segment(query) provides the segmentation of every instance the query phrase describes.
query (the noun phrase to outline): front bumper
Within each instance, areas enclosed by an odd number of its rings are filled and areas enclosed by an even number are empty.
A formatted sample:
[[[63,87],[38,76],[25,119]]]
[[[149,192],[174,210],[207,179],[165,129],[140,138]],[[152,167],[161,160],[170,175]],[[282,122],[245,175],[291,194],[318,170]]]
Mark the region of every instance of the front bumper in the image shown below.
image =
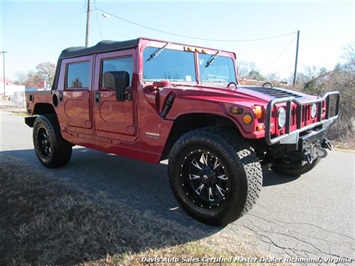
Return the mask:
[[[322,137],[324,130],[339,116],[340,100],[340,95],[338,91],[328,92],[320,98],[312,101],[301,102],[294,97],[287,97],[274,99],[268,103],[266,111],[265,126],[265,140],[268,145],[273,145],[277,143],[284,144],[292,144],[296,145],[296,149],[299,149],[299,145],[303,143],[300,139],[301,138],[305,139],[304,134],[308,131],[313,132],[310,137],[310,139],[322,141]],[[272,133],[272,126],[277,127],[276,122],[273,123],[272,114],[277,112],[277,105],[281,104],[286,105],[286,121],[284,130],[284,134],[278,136]],[[317,122],[305,126],[301,119],[304,117],[303,112],[304,106],[313,104],[317,104]],[[296,104],[296,129],[291,131],[291,120],[293,103]],[[325,114],[322,114],[322,102],[326,102]],[[331,110],[332,103],[334,103],[333,110]]]

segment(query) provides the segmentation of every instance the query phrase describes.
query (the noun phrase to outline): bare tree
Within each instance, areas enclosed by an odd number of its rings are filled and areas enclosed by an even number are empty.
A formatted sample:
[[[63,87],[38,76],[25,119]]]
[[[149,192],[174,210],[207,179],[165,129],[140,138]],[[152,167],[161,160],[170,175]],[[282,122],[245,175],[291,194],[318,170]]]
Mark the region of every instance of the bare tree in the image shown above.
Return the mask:
[[[296,82],[296,86],[294,89],[298,90],[302,90],[308,93],[313,94],[320,94],[322,93],[321,86],[317,83],[323,82],[328,77],[328,73],[326,69],[315,66],[306,66],[303,73],[298,73]]]
[[[53,80],[55,72],[56,65],[53,63],[49,62],[45,62],[36,66],[37,74],[41,79],[47,81],[50,86],[52,85]]]
[[[245,78],[247,75],[249,71],[249,67],[247,62],[243,61],[237,61],[238,76],[241,78]]]
[[[279,77],[278,73],[274,72],[272,73],[271,73],[266,76],[266,80],[268,81],[276,84],[277,83],[280,81],[280,75]]]
[[[27,75],[27,79],[26,80],[23,84],[28,88],[38,88],[42,80],[41,79],[33,70],[30,70]]]
[[[13,74],[15,78],[15,83],[21,85],[25,83],[27,79],[28,74],[27,76],[26,72],[20,70],[13,73]]]
[[[355,74],[355,43],[351,43],[353,44],[349,44],[344,48],[345,52],[342,57],[342,58],[346,60],[346,63],[344,64],[345,70],[351,72],[354,76]]]
[[[354,46],[348,45],[343,56],[345,62],[341,64],[337,64],[335,68],[331,71],[327,71],[323,68],[311,67],[307,67],[304,73],[300,73],[298,80],[298,88],[304,92],[316,95],[321,95],[326,92],[335,90],[340,92],[341,97],[340,106],[340,113],[339,117],[331,126],[328,130],[328,136],[332,139],[336,139],[347,142],[347,140],[352,141],[355,137],[355,50]]]

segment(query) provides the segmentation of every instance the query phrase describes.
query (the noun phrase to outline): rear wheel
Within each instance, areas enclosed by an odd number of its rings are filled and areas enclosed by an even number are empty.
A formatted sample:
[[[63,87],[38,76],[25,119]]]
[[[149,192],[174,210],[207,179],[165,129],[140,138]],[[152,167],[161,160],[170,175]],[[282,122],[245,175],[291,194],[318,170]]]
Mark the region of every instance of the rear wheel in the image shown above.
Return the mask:
[[[62,138],[60,131],[59,125],[57,119],[55,115],[49,114],[51,115],[41,115],[36,118],[33,128],[33,141],[36,154],[40,162],[45,166],[49,168],[55,168],[60,167],[68,163],[71,157],[72,151],[72,145],[68,142]]]
[[[171,152],[169,160],[169,178],[172,189],[178,201],[188,214],[199,221],[211,225],[225,225],[237,219],[250,210],[258,197],[262,184],[262,173],[260,165],[253,149],[238,135],[232,131],[220,128],[205,128],[195,130],[186,134],[177,141]]]

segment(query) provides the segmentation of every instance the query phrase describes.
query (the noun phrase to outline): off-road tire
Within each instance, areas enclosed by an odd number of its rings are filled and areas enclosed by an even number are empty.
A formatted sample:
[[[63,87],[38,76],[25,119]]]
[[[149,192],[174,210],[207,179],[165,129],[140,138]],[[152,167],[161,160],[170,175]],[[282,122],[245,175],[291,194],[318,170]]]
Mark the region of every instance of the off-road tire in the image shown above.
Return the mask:
[[[234,221],[249,211],[258,198],[262,185],[262,170],[258,159],[253,149],[236,131],[222,128],[209,127],[195,130],[185,134],[175,143],[170,154],[168,172],[171,188],[177,200],[185,211],[192,217],[201,222],[209,225],[222,226]]]
[[[40,162],[45,166],[49,168],[57,168],[62,166],[69,162],[72,154],[72,145],[68,142],[62,138],[58,122],[56,116],[51,114],[47,114],[45,115],[41,115],[37,117],[34,123],[33,130],[33,138],[34,148],[37,156]]]
[[[276,173],[286,176],[291,176],[298,177],[310,171],[319,163],[320,159],[318,156],[312,163],[306,163],[305,165],[301,166],[297,165],[285,164],[272,164],[270,168]]]

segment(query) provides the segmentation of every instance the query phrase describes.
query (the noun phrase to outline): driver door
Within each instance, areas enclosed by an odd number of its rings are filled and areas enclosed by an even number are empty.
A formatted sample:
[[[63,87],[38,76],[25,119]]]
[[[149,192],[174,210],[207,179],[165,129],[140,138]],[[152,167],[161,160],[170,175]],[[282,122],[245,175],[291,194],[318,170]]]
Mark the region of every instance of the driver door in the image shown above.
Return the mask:
[[[137,130],[135,116],[135,104],[136,86],[133,81],[134,53],[129,51],[118,51],[110,53],[97,55],[95,66],[95,78],[94,101],[94,110],[95,132],[96,136],[127,142],[132,142],[136,140]],[[130,76],[130,85],[126,90],[126,94],[130,96],[125,101],[121,102],[117,101],[115,92],[113,88],[108,88],[104,86],[103,77],[106,71],[127,71]]]

